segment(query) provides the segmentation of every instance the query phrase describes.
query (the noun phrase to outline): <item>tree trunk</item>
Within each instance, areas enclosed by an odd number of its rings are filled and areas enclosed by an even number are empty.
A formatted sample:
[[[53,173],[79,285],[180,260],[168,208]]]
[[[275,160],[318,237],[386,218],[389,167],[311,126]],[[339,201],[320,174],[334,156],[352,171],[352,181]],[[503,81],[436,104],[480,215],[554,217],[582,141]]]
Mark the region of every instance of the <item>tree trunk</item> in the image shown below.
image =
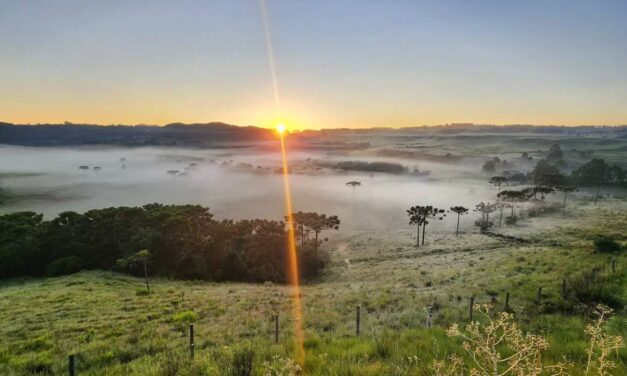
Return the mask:
[[[457,223],[456,230],[456,236],[458,236],[459,232],[459,231],[460,215],[462,215],[458,213]]]
[[[150,289],[148,277],[147,266],[146,262],[143,262],[144,269],[145,275],[145,280],[148,293],[149,291],[150,293]]]
[[[317,258],[318,244],[318,236],[319,232],[317,231],[315,231],[315,242],[314,253],[316,256]]]
[[[566,205],[567,194],[567,191],[564,191],[563,206],[564,209]]]
[[[419,247],[420,243],[420,224],[418,224],[417,227],[417,235],[416,233],[417,239],[416,246]]]
[[[422,239],[422,245],[424,245],[425,239],[425,235],[426,219],[425,222],[423,224]]]
[[[597,205],[599,194],[599,189],[600,189],[597,185],[597,188],[595,198],[594,205]]]
[[[502,225],[503,209],[503,206],[501,206],[500,209],[499,225],[499,229]]]

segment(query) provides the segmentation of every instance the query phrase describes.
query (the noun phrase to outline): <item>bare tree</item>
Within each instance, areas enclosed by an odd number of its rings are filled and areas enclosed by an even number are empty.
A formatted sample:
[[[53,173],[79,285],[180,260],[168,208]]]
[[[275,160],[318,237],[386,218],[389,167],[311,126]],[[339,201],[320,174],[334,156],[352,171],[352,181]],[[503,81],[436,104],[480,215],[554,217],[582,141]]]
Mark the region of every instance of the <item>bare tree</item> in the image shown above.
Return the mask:
[[[420,225],[422,225],[422,245],[424,245],[425,239],[425,232],[426,226],[429,222],[428,219],[430,218],[436,220],[442,220],[444,216],[446,216],[444,209],[439,209],[429,205],[430,206],[415,206],[410,208],[407,213],[410,218],[410,225],[418,225],[418,233],[420,229]],[[418,234],[417,235],[417,246],[418,244]]]
[[[507,178],[503,176],[494,176],[489,179],[489,183],[497,187],[500,193],[501,189],[501,185],[507,181]]]
[[[301,245],[304,246],[305,242],[308,238],[309,233],[313,232],[315,234],[314,243],[314,252],[318,252],[318,247],[320,243],[319,238],[319,234],[323,231],[331,229],[337,230],[339,229],[340,221],[338,217],[334,215],[332,216],[328,216],[324,214],[319,214],[315,212],[304,213],[303,212],[292,213],[292,218],[301,238]]]
[[[450,208],[450,211],[456,213],[457,215],[456,235],[457,237],[459,233],[460,216],[467,214],[469,211],[469,209],[462,206],[455,206]]]
[[[417,226],[416,241],[416,247],[419,247],[420,243],[420,228],[423,222],[424,218],[420,209],[422,207],[416,206],[414,206],[407,210],[407,213],[409,217],[409,225],[415,225]]]
[[[552,193],[555,191],[554,188],[547,186],[535,186],[534,189],[535,193],[539,193],[541,194],[541,198],[539,199],[543,200],[545,199],[545,195],[548,194]],[[534,197],[535,199],[535,194]]]
[[[489,220],[489,214],[497,210],[496,204],[482,202],[476,205],[475,211],[482,213],[482,218],[478,223],[481,231],[485,231],[491,226],[491,222]]]
[[[309,226],[310,213],[304,213],[300,211],[292,214],[292,218],[294,222],[295,226],[294,226],[297,232],[301,239],[301,246],[304,246],[307,239],[311,230]],[[286,215],[285,220],[288,221],[288,217]]]
[[[507,202],[509,207],[511,207],[511,217],[514,217],[514,209],[515,203],[520,202],[522,197],[526,198],[526,194],[521,191],[511,190],[505,190],[498,193],[497,198],[502,201]]]
[[[339,228],[340,221],[338,217],[334,215],[332,216],[328,216],[324,214],[320,215],[316,213],[312,213],[311,220],[309,226],[315,235],[314,252],[317,254],[319,243],[319,235],[321,231],[327,230],[331,229],[338,230]]]
[[[135,254],[118,260],[117,261],[117,265],[123,268],[133,267],[138,264],[142,264],[144,272],[146,286],[148,292],[150,292],[150,288],[148,276],[148,272],[147,265],[150,261],[152,257],[151,253],[147,250],[141,250]]]
[[[363,184],[359,181],[350,181],[346,183],[345,182],[346,186],[352,187],[353,199],[355,195],[355,187],[360,186]]]
[[[556,190],[564,193],[563,199],[563,203],[562,207],[565,208],[566,205],[567,195],[570,191],[571,192],[578,190],[574,187],[570,186],[559,186],[555,188]]]

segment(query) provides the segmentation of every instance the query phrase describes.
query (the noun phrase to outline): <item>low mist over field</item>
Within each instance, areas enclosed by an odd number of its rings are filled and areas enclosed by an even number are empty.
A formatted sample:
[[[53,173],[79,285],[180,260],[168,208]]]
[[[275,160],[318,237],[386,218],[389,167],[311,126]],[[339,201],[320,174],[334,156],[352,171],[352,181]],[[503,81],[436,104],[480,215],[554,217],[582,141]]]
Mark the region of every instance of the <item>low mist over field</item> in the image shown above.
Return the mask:
[[[0,211],[30,210],[43,213],[49,218],[68,210],[83,212],[90,209],[114,206],[139,206],[154,202],[169,204],[197,203],[208,207],[219,218],[247,219],[252,218],[282,219],[284,211],[282,175],[276,172],[280,165],[280,153],[254,147],[236,149],[202,150],[179,148],[116,148],[112,147],[40,148],[1,146],[0,150],[2,187],[20,194],[5,204]],[[378,228],[396,228],[407,222],[404,210],[421,197],[428,197],[432,205],[444,207],[452,203],[468,206],[477,200],[481,201],[492,189],[482,181],[464,172],[469,166],[444,164],[365,156],[335,156],[319,152],[295,152],[289,155],[293,171],[291,178],[295,211],[315,211],[339,215],[345,223],[342,229],[363,230]],[[382,161],[410,166],[419,166],[432,171],[431,175],[419,176],[410,174],[370,173],[351,171],[341,171],[315,165],[333,164],[346,159],[353,161]],[[355,179],[363,184],[352,189],[346,183]],[[465,184],[453,183],[453,179],[464,179]],[[454,226],[453,222],[440,224],[445,227]]]
[[[624,153],[625,149],[624,128],[593,128],[519,127],[514,133],[510,128],[465,126],[442,127],[399,130],[333,131],[294,134],[287,138],[294,211],[313,211],[338,215],[344,221],[341,230],[395,229],[407,225],[406,208],[421,202],[445,209],[458,204],[472,209],[476,203],[491,200],[498,190],[487,181],[492,175],[527,176],[540,158],[545,158],[551,145],[562,145],[563,155],[560,167],[566,174],[595,156],[625,167]],[[83,211],[114,206],[139,206],[155,202],[166,204],[199,204],[207,207],[219,218],[247,219],[260,218],[280,220],[284,214],[283,187],[279,143],[266,132],[263,141],[253,141],[261,130],[242,131],[226,125],[194,126],[188,129],[181,125],[168,132],[168,143],[187,143],[191,140],[206,140],[203,147],[158,146],[109,146],[105,137],[100,144],[93,145],[92,132],[100,132],[101,127],[57,126],[30,129],[5,124],[5,133],[21,144],[26,143],[21,135],[52,134],[46,143],[64,144],[70,142],[76,146],[37,147],[0,145],[0,186],[8,196],[0,211],[33,210],[51,218],[64,211]],[[456,225],[450,218],[433,224],[436,229],[449,230]],[[215,145],[211,140],[216,131],[229,136]],[[504,187],[533,183],[510,178]],[[497,160],[493,170],[485,171],[482,166],[489,160]],[[115,130],[117,137],[136,130],[122,127]],[[160,134],[158,129],[149,128],[140,134]],[[66,134],[81,134],[80,138],[61,138]],[[348,181],[359,181],[361,186],[346,186]],[[465,221],[461,227],[472,226],[472,221]]]

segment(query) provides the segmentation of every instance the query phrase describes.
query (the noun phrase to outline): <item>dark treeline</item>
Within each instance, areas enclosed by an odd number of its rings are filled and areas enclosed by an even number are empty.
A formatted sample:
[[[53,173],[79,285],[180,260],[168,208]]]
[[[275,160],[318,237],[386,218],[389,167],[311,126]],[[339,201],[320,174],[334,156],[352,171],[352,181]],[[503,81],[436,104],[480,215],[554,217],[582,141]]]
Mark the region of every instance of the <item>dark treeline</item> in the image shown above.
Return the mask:
[[[22,125],[0,122],[0,144],[40,146],[86,145],[101,144],[135,146],[151,145],[156,146],[187,146],[200,147],[232,142],[246,142],[273,139],[272,130],[251,126],[243,127],[217,122],[198,124],[190,124],[174,123],[163,126],[151,125],[123,125],[119,124],[104,126],[89,124],[75,124],[67,122],[63,124],[48,124]],[[527,134],[546,134],[603,137],[603,142],[608,143],[606,137],[619,139],[627,137],[627,126],[606,127],[602,126],[586,126],[578,127],[515,125],[502,126],[466,124],[447,124],[431,126],[413,127],[398,129],[389,128],[312,130],[295,133],[302,139],[336,137],[340,135],[361,135],[403,137],[408,135],[439,134],[475,133],[506,134],[518,133]],[[456,156],[447,156],[444,162],[451,162]],[[358,147],[370,146],[368,143],[361,143]]]
[[[175,123],[162,126],[155,126],[139,125],[135,126],[119,125],[102,126],[86,124],[55,124],[17,125],[6,123],[0,123],[0,144],[7,144],[33,146],[91,145],[98,144],[134,146],[189,146],[193,147],[214,146],[221,143],[244,142],[258,141],[272,138],[272,130],[255,127],[243,127],[220,123],[194,124],[185,124]]]
[[[118,260],[131,256],[144,249],[149,250],[151,257],[149,267],[151,274],[186,279],[225,280],[259,282],[263,281],[286,282],[286,225],[283,221],[260,220],[216,220],[206,207],[195,205],[172,205],[151,204],[141,207],[121,207],[91,210],[85,213],[65,212],[50,221],[44,221],[41,214],[30,212],[18,212],[0,216],[0,278],[68,274],[83,269],[114,269]],[[311,239],[299,245],[302,278],[308,278],[317,275],[324,265],[326,256]],[[130,271],[139,274],[144,273],[139,268]]]

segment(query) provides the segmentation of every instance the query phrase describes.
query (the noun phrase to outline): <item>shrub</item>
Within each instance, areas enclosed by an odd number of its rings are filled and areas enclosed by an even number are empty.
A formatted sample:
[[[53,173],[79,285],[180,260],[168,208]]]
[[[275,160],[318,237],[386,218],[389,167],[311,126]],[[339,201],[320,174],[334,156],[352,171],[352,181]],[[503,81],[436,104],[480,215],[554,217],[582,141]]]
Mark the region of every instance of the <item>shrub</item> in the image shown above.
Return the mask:
[[[374,338],[374,344],[373,355],[379,358],[383,359],[387,359],[393,354],[395,345],[393,338],[390,334],[387,333],[380,337],[376,336]]]
[[[617,252],[617,251],[621,250],[621,245],[614,240],[606,237],[599,237],[593,241],[595,248],[596,252],[603,253]]]
[[[620,297],[620,293],[621,289],[613,284],[607,278],[600,276],[593,277],[591,273],[582,273],[570,279],[568,292],[566,300],[574,305],[579,305],[583,308],[594,306],[598,304],[602,304],[616,310],[621,310],[623,306]]]
[[[172,316],[171,322],[175,324],[177,329],[181,330],[185,330],[188,325],[198,320],[197,314],[192,311],[182,311]]]
[[[475,222],[475,226],[479,228],[481,232],[484,232],[494,226],[494,223],[491,221],[480,220],[476,220]]]
[[[72,274],[77,272],[81,270],[82,266],[82,260],[75,256],[66,256],[57,259],[53,261],[48,265],[47,270],[47,276],[58,276]]]
[[[509,216],[505,218],[505,223],[508,225],[513,225],[517,223],[518,219],[518,217],[514,216]]]
[[[255,354],[253,349],[249,347],[243,347],[236,350],[232,357],[229,365],[227,374],[231,376],[248,376],[252,375]]]
[[[263,376],[294,376],[301,375],[302,369],[296,362],[289,358],[280,357],[278,355],[273,357],[273,361],[271,362],[267,361],[263,363]]]
[[[52,348],[53,344],[51,342],[47,337],[43,336],[40,336],[30,340],[23,345],[23,349],[26,351],[31,351],[36,352],[46,350]]]
[[[476,305],[474,309],[480,312],[481,320],[470,323],[463,329],[456,323],[448,329],[447,336],[460,338],[463,342],[464,355],[453,354],[446,360],[434,361],[432,368],[436,376],[447,376],[461,374],[468,365],[471,375],[487,375],[491,374],[508,375],[569,375],[574,364],[567,362],[566,358],[561,362],[547,365],[543,360],[543,355],[549,347],[549,342],[542,336],[523,332],[515,321],[513,315],[505,312],[499,312],[493,320],[491,315],[492,307],[488,305]],[[585,334],[590,338],[590,344],[587,350],[586,375],[609,375],[611,370],[618,364],[610,359],[625,346],[624,339],[620,336],[612,336],[605,333],[605,325],[607,318],[613,310],[600,305],[595,308],[597,319],[586,327]]]

